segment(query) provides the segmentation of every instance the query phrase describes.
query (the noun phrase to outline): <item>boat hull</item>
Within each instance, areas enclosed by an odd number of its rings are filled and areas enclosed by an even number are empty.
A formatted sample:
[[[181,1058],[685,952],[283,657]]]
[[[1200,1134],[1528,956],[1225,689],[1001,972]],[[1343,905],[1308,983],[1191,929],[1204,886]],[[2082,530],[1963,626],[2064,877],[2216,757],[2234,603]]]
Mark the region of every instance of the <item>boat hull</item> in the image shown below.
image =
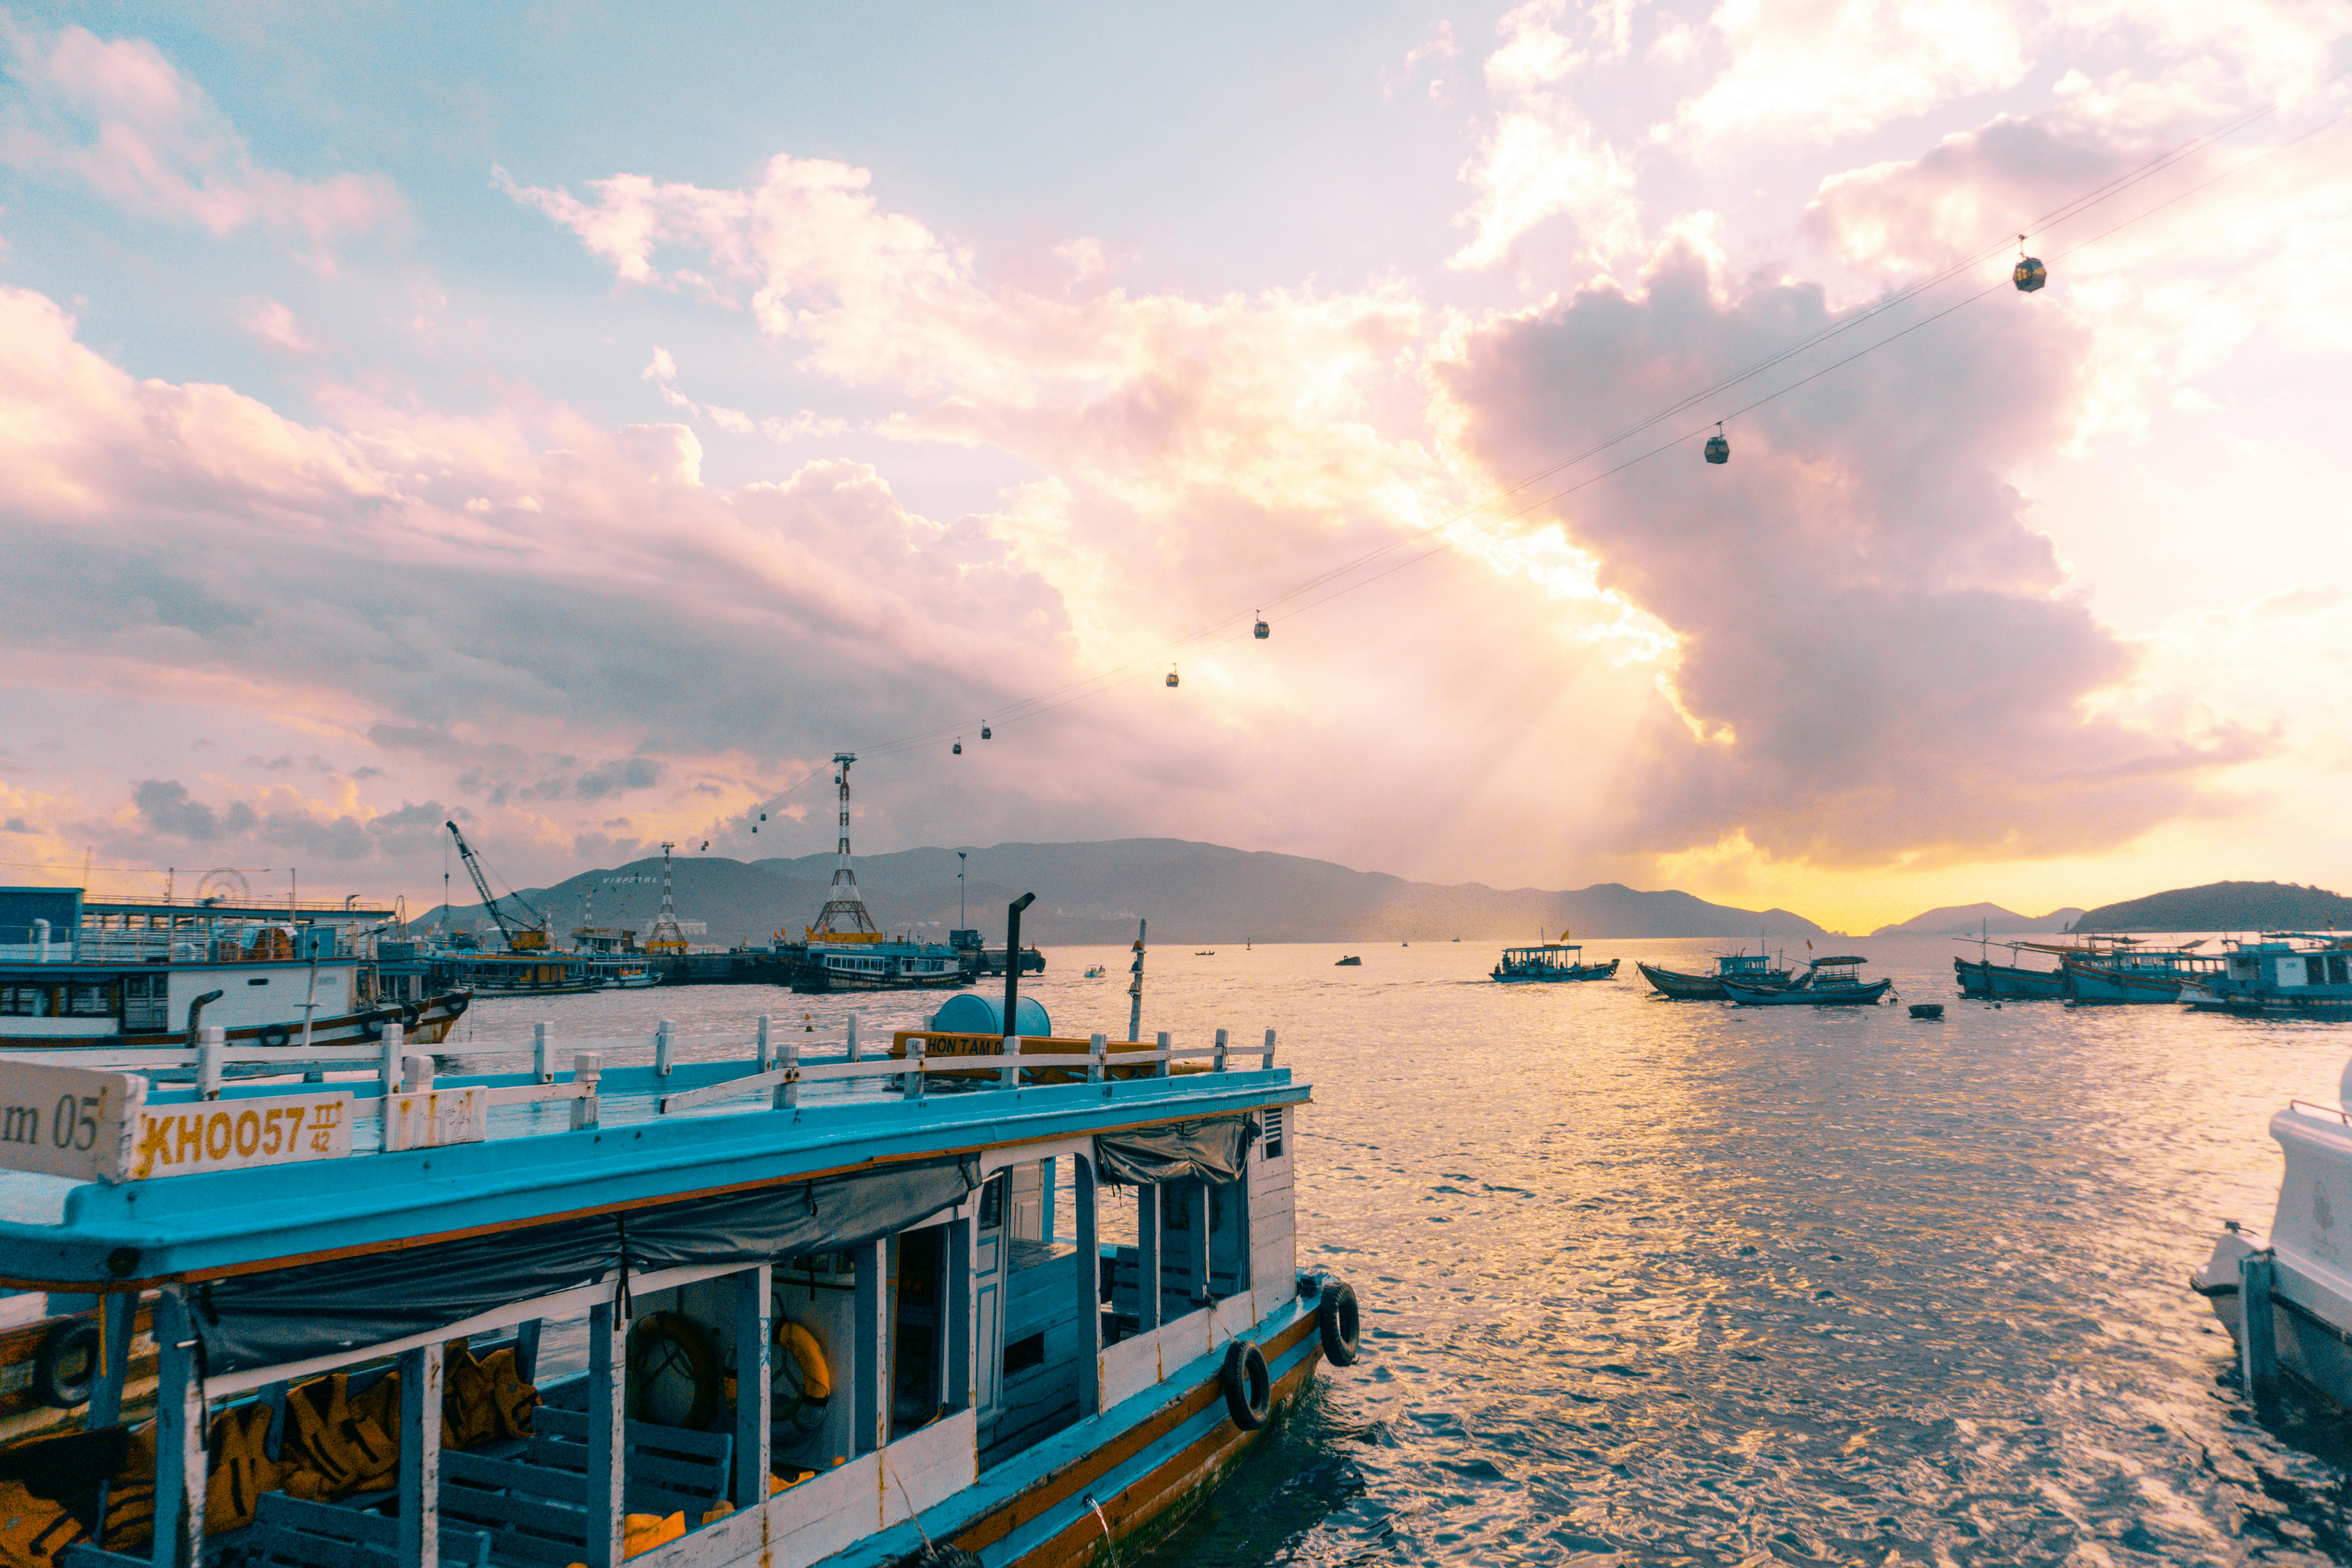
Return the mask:
[[[1724,989],[1731,1000],[1743,1006],[1790,1005],[1866,1005],[1878,1004],[1892,987],[1892,979],[1883,979],[1864,984],[1851,986],[1816,985],[1777,990],[1748,986],[1730,982],[1724,983]]]
[[[1498,969],[1491,973],[1490,978],[1499,983],[1508,984],[1575,982],[1606,980],[1615,977],[1621,961],[1613,959],[1599,964],[1538,968],[1509,972]]]
[[[1727,997],[1721,983],[1717,977],[1686,974],[1654,967],[1637,961],[1637,970],[1657,994],[1677,1000],[1723,1000]]]
[[[1954,964],[1962,995],[2002,999],[2067,999],[2072,994],[2065,970],[2044,971],[1954,958]]]
[[[399,1022],[407,1043],[434,1046],[442,1042],[474,998],[461,990],[411,1003],[388,1005],[359,1013],[318,1019],[312,1025],[308,1044],[318,1047],[364,1045],[382,1040],[387,1023]],[[129,1048],[189,1048],[187,1030],[89,1036],[9,1034],[7,1018],[0,1018],[0,1052],[31,1050],[52,1052],[81,1049],[120,1051]],[[227,1028],[225,1040],[235,1047],[300,1046],[305,1039],[300,1019]]]
[[[2180,1000],[2184,981],[2177,976],[2133,972],[2090,965],[2072,964],[2068,971],[2074,988],[2074,1000],[2082,1003],[2106,1004],[2173,1004]]]

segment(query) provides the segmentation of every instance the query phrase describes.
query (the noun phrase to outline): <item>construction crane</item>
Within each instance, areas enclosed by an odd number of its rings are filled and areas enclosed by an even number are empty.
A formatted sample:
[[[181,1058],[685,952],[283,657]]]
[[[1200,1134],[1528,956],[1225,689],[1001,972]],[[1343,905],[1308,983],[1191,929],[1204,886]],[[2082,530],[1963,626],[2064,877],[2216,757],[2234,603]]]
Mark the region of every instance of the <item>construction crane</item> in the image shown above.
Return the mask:
[[[536,924],[510,918],[491,890],[481,862],[454,821],[445,823],[455,841],[456,847],[482,900],[484,908],[503,935],[510,952],[546,951],[549,947],[549,918],[524,900],[520,894],[509,893],[514,902],[537,918]]]

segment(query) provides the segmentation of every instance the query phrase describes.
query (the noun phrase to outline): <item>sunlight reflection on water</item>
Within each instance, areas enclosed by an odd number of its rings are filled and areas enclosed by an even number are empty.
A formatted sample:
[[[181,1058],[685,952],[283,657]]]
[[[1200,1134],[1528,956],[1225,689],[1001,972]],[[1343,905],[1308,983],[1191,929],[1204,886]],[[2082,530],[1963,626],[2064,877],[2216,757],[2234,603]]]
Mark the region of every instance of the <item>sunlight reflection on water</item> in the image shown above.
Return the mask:
[[[1881,938],[1860,944],[1910,999],[1948,1002],[1943,1023],[1913,1022],[1902,1008],[1747,1011],[1650,1000],[1632,959],[1702,962],[1708,942],[1592,942],[1590,954],[1627,958],[1618,981],[1523,989],[1485,982],[1494,943],[1364,947],[1361,969],[1333,969],[1338,945],[1154,949],[1145,1025],[1198,1044],[1217,1026],[1244,1041],[1277,1027],[1283,1062],[1316,1088],[1299,1146],[1300,1261],[1343,1271],[1362,1294],[1367,1352],[1356,1368],[1324,1372],[1314,1396],[1156,1560],[1163,1564],[1638,1562],[2352,1562],[2344,1510],[2352,1428],[2332,1413],[2291,1405],[2263,1426],[2237,1394],[2228,1340],[2184,1283],[2225,1215],[2267,1227],[2279,1171],[2266,1121],[2291,1095],[2334,1102],[2352,1029],[2260,1026],[2158,1008],[1981,1007],[1953,994],[1948,942]],[[703,987],[477,1005],[459,1034],[526,1037],[534,1017],[583,1035],[746,1027],[758,1012],[833,1031],[854,1005],[870,1032],[914,1024],[936,997],[798,998],[763,988]],[[1046,1003],[1060,1033],[1125,1032],[1124,951],[1058,948],[1024,990]]]

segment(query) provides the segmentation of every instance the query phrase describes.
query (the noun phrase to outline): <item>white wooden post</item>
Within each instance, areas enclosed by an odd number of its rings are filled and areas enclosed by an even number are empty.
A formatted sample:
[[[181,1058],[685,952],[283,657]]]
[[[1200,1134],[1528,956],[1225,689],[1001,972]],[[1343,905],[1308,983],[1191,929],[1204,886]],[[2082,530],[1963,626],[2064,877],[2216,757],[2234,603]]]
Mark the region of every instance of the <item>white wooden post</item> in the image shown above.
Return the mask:
[[[735,1308],[736,1397],[732,1500],[739,1510],[764,1504],[769,1490],[771,1398],[770,1342],[772,1267],[764,1263],[737,1274]]]
[[[403,1054],[403,1026],[396,1021],[386,1021],[383,1026],[380,1074],[383,1094],[387,1097],[398,1091],[399,1077]]]
[[[909,1068],[908,1078],[908,1094],[912,1100],[919,1102],[924,1097],[925,1041],[919,1036],[909,1040],[908,1062]]]
[[[759,1016],[757,1024],[755,1062],[755,1071],[763,1073],[770,1070],[772,1059],[772,1016],[762,1014]]]
[[[1107,1038],[1102,1033],[1090,1035],[1087,1081],[1091,1083],[1106,1082],[1107,1066]]]
[[[2240,1343],[2242,1379],[2249,1396],[2261,1403],[2273,1399],[2277,1392],[2277,1360],[2273,1295],[2275,1276],[2274,1254],[2267,1250],[2242,1255],[2239,1260],[2241,1285],[2239,1302],[2241,1315]]]
[[[886,1236],[855,1249],[854,1314],[853,1457],[886,1446],[890,1399],[887,1350],[889,1293],[884,1287],[889,1238]]]
[[[796,1109],[799,1103],[800,1085],[795,1079],[789,1078],[774,1087],[772,1106],[777,1110]],[[780,1063],[782,1070],[793,1074],[797,1074],[801,1059],[801,1047],[797,1042],[787,1041],[782,1047]]]
[[[396,1479],[399,1513],[398,1559],[404,1568],[438,1568],[439,1531],[437,1522],[444,1378],[444,1347],[437,1342],[407,1352],[400,1357],[401,1394],[400,1465]]]
[[[673,1022],[664,1018],[658,1023],[655,1045],[655,1066],[657,1078],[667,1078],[672,1074]]]
[[[624,1541],[625,1498],[624,1480],[625,1445],[624,1420],[627,1325],[615,1301],[594,1305],[590,1312],[589,1341],[587,1459],[584,1499],[587,1528],[584,1560],[587,1568],[620,1568],[625,1559]]]
[[[1017,1058],[1022,1055],[1023,1040],[1017,1034],[1006,1037],[1001,1042],[1003,1055],[1016,1059],[999,1070],[999,1087],[1004,1089],[1019,1089],[1021,1082],[1021,1069]]]
[[[402,1089],[403,1093],[415,1093],[429,1091],[433,1087],[435,1077],[433,1058],[419,1054],[410,1054],[403,1056]]]
[[[1164,1031],[1156,1034],[1156,1049],[1163,1054],[1162,1058],[1153,1065],[1151,1076],[1163,1078],[1170,1076],[1171,1065],[1163,1055],[1171,1048],[1171,1034]]]
[[[862,1050],[860,1037],[860,1015],[853,1010],[847,1019],[845,1039],[847,1058],[852,1061],[862,1060]]]
[[[1275,1064],[1276,1043],[1276,1031],[1271,1027],[1265,1031],[1262,1056],[1261,1070],[1272,1070]]]
[[[1213,1067],[1213,1071],[1222,1073],[1227,1069],[1228,1035],[1227,1029],[1220,1028],[1214,1031]]]
[[[552,1076],[550,1068],[549,1045],[549,1024],[543,1020],[534,1025],[534,1076],[537,1082],[544,1086],[552,1082]]]
[[[583,1053],[574,1056],[574,1083],[586,1085],[586,1093],[572,1100],[572,1126],[575,1130],[595,1127],[599,1120],[598,1086],[601,1077],[601,1053]]]
[[[161,1294],[155,1312],[159,1346],[157,1440],[152,1560],[157,1568],[198,1568],[204,1559],[204,1530],[207,1484],[205,1446],[205,1405],[195,1357],[195,1337],[190,1317],[177,1290],[167,1287]]]
[[[210,1100],[219,1099],[223,1075],[226,1029],[219,1026],[205,1026],[200,1028],[198,1057],[198,1091],[200,1100]]]

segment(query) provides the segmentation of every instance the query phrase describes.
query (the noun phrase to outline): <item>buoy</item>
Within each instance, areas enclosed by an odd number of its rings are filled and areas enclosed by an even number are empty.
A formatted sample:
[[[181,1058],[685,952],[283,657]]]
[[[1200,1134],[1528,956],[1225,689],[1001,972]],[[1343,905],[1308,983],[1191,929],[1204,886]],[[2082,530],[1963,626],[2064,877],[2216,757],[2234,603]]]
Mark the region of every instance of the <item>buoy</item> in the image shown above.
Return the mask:
[[[1723,433],[1721,421],[1717,423],[1717,432],[1707,439],[1704,451],[1705,459],[1707,463],[1719,465],[1727,463],[1730,451],[1727,441]]]
[[[2024,255],[2025,236],[2020,234],[2020,258],[2013,268],[2012,278],[2015,286],[2020,292],[2032,292],[2043,288],[2047,279],[2047,269],[2040,259]]]

